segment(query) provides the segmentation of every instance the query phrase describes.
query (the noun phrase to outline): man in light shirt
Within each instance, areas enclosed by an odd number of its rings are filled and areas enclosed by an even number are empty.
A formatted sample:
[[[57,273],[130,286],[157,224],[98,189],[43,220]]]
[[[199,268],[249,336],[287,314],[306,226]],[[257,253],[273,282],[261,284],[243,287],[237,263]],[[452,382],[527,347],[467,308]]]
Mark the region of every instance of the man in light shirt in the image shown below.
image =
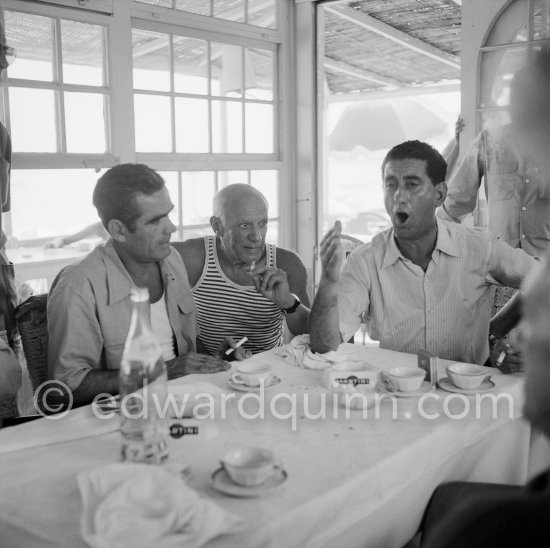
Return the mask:
[[[380,341],[380,348],[412,353],[425,349],[442,358],[456,361],[484,364],[489,356],[488,339],[490,320],[491,284],[503,284],[517,288],[535,260],[520,249],[515,249],[489,235],[437,219],[435,212],[446,198],[446,162],[431,145],[417,141],[406,141],[389,151],[382,165],[384,201],[393,226],[375,236],[372,241],[357,248],[347,259],[342,272],[341,226],[338,221],[321,242],[322,275],[311,313],[310,326],[311,347],[313,351],[324,352],[336,349],[342,340],[347,340],[357,331],[363,312],[370,338]],[[491,322],[491,333],[497,337],[504,336],[509,327],[508,317],[498,317]]]
[[[210,373],[227,369],[229,364],[216,357],[196,353],[196,310],[183,261],[179,255],[170,245],[170,238],[176,228],[169,218],[173,205],[162,177],[147,166],[138,164],[123,164],[110,169],[98,181],[94,191],[93,202],[110,237],[106,243],[98,247],[78,263],[65,268],[54,281],[48,301],[48,322],[49,344],[48,360],[49,376],[64,381],[72,391],[75,403],[87,403],[100,393],[118,394],[118,371],[130,323],[132,308],[130,297],[131,287],[148,287],[152,309],[152,318],[162,346],[169,378],[195,373]]]

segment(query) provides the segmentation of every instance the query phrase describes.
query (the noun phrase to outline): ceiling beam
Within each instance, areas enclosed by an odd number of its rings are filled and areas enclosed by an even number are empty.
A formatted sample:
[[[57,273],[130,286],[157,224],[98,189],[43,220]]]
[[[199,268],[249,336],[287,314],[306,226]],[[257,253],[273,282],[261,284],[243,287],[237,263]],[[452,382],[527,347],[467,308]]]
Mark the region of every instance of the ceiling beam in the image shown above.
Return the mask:
[[[450,54],[393,27],[359,10],[354,9],[348,6],[332,5],[328,5],[323,9],[364,28],[370,31],[378,34],[404,47],[458,69],[460,68],[460,60],[457,56]]]
[[[388,77],[339,61],[333,59],[329,57],[325,57],[324,62],[324,68],[332,71],[346,74],[355,78],[385,86],[393,89],[400,88],[406,85],[404,82]]]

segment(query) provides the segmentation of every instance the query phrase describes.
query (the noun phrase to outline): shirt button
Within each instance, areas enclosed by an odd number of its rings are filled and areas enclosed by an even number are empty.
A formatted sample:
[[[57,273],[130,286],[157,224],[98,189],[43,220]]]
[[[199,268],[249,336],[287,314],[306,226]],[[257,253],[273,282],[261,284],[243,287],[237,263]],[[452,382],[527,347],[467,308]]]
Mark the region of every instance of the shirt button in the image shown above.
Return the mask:
[[[525,239],[526,235],[525,237],[525,234],[521,234],[521,238],[524,239]]]
[[[526,209],[526,208],[524,205],[522,208],[522,211],[525,211]]]
[[[527,177],[525,180],[526,183],[529,183],[530,181],[529,177],[528,179]]]

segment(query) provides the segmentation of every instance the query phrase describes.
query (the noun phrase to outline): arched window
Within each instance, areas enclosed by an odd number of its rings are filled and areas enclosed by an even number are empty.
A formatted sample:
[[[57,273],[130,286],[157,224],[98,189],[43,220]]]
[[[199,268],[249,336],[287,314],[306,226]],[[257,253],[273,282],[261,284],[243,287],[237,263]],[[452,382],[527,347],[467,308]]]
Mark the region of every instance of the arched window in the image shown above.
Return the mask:
[[[500,124],[509,122],[508,108],[510,82],[516,71],[527,63],[531,55],[544,47],[550,47],[550,0],[513,0],[508,2],[496,17],[487,32],[480,51],[477,102],[477,122],[478,130],[494,124]]]

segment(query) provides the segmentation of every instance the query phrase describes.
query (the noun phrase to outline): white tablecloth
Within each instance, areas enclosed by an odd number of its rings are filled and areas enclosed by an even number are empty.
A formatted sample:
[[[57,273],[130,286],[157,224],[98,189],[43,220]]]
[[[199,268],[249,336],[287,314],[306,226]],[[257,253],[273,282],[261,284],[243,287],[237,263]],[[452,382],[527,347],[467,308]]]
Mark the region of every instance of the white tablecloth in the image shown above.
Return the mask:
[[[420,416],[417,398],[398,399],[395,417],[391,400],[381,402],[377,419],[374,407],[364,419],[361,411],[352,411],[349,420],[341,408],[339,418],[307,418],[303,403],[307,395],[310,416],[322,412],[321,397],[329,391],[320,385],[321,372],[302,369],[286,363],[272,352],[253,358],[271,363],[276,375],[283,379],[279,386],[265,393],[267,405],[275,403],[280,416],[289,411],[289,396],[295,395],[298,408],[295,431],[290,418],[281,421],[266,411],[264,419],[245,419],[237,413],[239,400],[245,396],[243,409],[253,415],[259,406],[242,392],[230,406],[227,419],[199,423],[199,435],[171,440],[171,461],[191,465],[190,486],[246,520],[247,528],[236,536],[220,537],[211,545],[249,547],[385,546],[398,548],[414,535],[433,489],[444,480],[470,480],[522,484],[531,474],[529,456],[533,443],[531,428],[521,417],[522,380],[520,375],[505,376],[494,370],[495,394],[510,394],[500,399],[493,419],[490,401],[483,402],[480,417],[476,417],[474,395],[467,398],[438,390],[423,404],[426,415],[441,414],[433,421]],[[0,432],[0,546],[65,546],[73,548],[84,546],[79,530],[81,503],[75,477],[80,471],[119,460],[120,433],[94,427],[83,410],[76,410],[92,437],[81,438],[77,420],[72,419],[66,438],[71,438],[71,428],[80,438],[64,442],[53,434],[53,426],[45,436],[38,434],[41,420]],[[213,489],[210,476],[219,466],[219,456],[237,444],[253,444],[272,448],[283,461],[289,478],[279,489],[257,498],[232,498]],[[415,356],[356,345],[357,357],[384,369],[400,365],[416,365]],[[17,430],[25,427],[29,437],[38,436],[38,446],[1,452],[2,445],[22,436]],[[230,372],[199,377],[226,389]],[[547,462],[548,450],[537,450],[537,469]],[[462,419],[457,418],[464,410],[467,401],[471,411]],[[55,423],[63,430],[63,419]],[[447,362],[441,362],[442,372]]]

